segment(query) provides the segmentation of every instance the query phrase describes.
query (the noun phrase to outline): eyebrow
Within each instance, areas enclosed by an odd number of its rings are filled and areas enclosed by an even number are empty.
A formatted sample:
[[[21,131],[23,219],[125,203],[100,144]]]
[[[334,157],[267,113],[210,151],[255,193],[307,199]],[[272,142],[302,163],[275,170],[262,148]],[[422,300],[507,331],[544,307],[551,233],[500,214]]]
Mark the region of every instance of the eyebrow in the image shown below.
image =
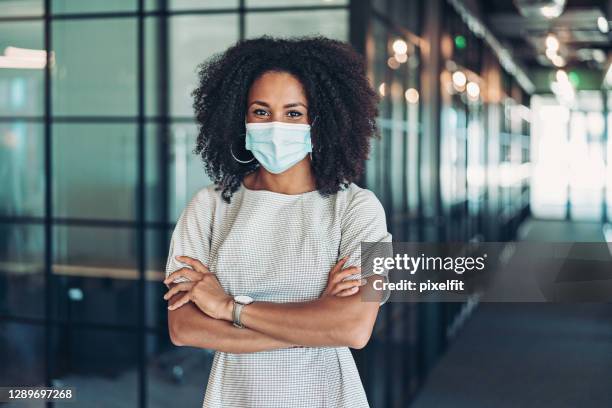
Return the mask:
[[[295,103],[291,103],[284,105],[284,108],[289,108],[298,106],[302,106],[305,108],[307,108],[308,107],[304,104],[300,102],[293,102]],[[258,104],[269,108],[270,106],[269,104],[263,101],[258,100],[254,100],[249,106],[253,105],[254,104]]]

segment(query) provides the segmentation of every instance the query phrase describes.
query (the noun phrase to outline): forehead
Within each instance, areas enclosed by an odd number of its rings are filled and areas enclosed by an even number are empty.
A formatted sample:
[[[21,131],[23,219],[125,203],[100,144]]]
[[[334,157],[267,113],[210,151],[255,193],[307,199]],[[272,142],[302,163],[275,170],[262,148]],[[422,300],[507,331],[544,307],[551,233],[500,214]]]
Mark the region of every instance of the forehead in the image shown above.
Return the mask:
[[[249,91],[248,100],[262,100],[268,102],[299,102],[306,103],[306,96],[302,85],[298,78],[291,74],[286,72],[279,72],[273,71],[264,73],[253,82]]]

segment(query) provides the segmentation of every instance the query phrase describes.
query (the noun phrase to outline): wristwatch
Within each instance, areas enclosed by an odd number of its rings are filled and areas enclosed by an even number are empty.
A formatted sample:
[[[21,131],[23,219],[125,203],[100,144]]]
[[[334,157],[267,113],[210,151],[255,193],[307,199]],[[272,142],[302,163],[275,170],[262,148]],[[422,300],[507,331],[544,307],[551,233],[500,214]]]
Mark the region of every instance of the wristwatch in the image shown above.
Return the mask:
[[[234,300],[233,304],[232,315],[233,325],[238,328],[243,328],[245,327],[241,324],[240,317],[243,307],[250,304],[254,301],[250,296],[244,295],[238,295],[234,296]]]

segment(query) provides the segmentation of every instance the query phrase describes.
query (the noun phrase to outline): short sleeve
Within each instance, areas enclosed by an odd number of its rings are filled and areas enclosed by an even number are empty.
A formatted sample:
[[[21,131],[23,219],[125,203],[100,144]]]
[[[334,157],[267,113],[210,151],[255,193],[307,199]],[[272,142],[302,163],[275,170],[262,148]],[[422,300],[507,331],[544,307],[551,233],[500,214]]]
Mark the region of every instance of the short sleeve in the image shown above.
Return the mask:
[[[214,210],[213,201],[209,199],[208,191],[204,188],[194,195],[183,210],[177,221],[171,237],[167,261],[166,260],[165,275],[166,277],[173,272],[189,265],[175,259],[175,256],[181,255],[197,259],[205,265],[209,265],[209,260],[212,220],[212,215]],[[185,278],[177,278],[172,282],[177,283],[187,281]]]
[[[339,257],[350,256],[344,266],[361,266],[361,242],[392,242],[392,235],[387,231],[386,218],[383,206],[372,191],[365,189],[359,189],[352,196],[342,219],[341,230],[341,240],[339,253]],[[387,288],[379,305],[384,304],[390,296],[390,292]],[[385,272],[380,274],[384,278],[385,282],[389,281],[387,269]],[[373,272],[367,273],[361,273],[360,277],[363,278],[373,275]]]

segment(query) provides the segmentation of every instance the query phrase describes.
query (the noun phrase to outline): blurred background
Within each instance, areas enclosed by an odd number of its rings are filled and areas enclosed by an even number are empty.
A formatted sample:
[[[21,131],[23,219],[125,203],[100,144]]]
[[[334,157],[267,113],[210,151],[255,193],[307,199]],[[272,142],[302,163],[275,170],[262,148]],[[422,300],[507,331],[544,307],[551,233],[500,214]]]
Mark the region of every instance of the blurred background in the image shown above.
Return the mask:
[[[349,42],[367,58],[369,79],[382,97],[379,122],[383,139],[376,141],[361,184],[375,192],[385,207],[389,228],[396,241],[562,241],[605,242],[612,208],[612,144],[607,137],[612,126],[611,1],[601,0],[51,0],[0,0],[0,385],[51,385],[76,387],[79,407],[156,407],[201,405],[212,359],[212,351],[171,345],[168,335],[162,276],[174,224],[191,195],[209,183],[199,158],[192,153],[196,134],[190,94],[196,83],[196,65],[240,39],[266,34],[288,36],[317,33]],[[372,407],[612,407],[612,304],[479,304],[476,300],[463,303],[390,303],[382,308],[369,346],[353,351]]]

